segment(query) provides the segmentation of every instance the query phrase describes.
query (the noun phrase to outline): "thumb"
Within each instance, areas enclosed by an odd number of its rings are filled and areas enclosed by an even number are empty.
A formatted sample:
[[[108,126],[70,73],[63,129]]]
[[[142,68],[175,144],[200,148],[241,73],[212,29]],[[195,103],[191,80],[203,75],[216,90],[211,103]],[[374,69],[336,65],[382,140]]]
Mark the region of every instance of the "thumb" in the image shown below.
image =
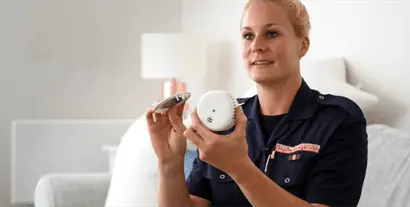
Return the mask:
[[[239,106],[235,108],[235,113],[236,113],[235,118],[235,122],[236,122],[234,131],[234,135],[235,134],[241,133],[240,134],[246,133],[247,118],[243,111],[242,106]]]

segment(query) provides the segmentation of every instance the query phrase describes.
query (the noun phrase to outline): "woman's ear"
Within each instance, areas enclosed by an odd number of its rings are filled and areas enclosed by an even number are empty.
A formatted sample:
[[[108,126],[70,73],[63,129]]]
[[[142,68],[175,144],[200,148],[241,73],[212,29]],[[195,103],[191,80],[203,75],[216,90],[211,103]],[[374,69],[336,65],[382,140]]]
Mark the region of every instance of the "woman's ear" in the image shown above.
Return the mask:
[[[308,37],[305,37],[302,42],[301,45],[299,53],[300,58],[305,56],[309,49],[310,43],[310,41]]]

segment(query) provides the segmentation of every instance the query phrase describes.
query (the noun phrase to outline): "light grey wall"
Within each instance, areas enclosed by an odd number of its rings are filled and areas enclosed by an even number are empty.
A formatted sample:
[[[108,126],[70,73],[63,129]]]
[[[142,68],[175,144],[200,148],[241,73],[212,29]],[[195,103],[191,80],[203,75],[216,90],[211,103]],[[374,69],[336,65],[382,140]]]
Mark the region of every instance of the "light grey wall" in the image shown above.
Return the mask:
[[[110,0],[95,1],[71,0],[58,1],[48,0],[25,1],[21,0],[7,1],[0,0],[0,155],[0,206],[9,206],[10,190],[10,136],[11,120],[16,119],[45,118],[134,118],[142,114],[152,101],[161,98],[161,81],[142,81],[139,76],[139,33],[144,32],[179,32],[181,28],[181,0],[151,1],[129,0],[114,1]]]

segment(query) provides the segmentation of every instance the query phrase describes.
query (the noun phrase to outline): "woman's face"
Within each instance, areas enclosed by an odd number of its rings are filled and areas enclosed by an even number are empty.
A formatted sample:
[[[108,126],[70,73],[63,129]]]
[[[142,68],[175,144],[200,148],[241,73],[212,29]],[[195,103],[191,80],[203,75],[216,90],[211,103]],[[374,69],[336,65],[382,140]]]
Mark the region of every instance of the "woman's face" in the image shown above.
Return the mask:
[[[292,23],[288,15],[284,9],[275,3],[255,3],[245,11],[241,26],[241,33],[243,44],[243,57],[249,77],[257,83],[272,83],[283,80],[295,75],[300,76],[299,67],[300,58],[307,52],[307,38],[303,38],[297,37]]]

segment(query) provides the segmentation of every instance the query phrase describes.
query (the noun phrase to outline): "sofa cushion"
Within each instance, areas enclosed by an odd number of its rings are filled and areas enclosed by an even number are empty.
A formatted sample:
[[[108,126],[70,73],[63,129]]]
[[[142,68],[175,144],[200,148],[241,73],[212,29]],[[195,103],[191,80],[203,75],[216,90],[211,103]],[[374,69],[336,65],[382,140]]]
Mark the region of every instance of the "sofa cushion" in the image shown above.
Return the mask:
[[[367,129],[369,142],[368,146],[369,150],[368,155],[368,166],[365,180],[359,205],[361,207],[376,207],[410,206],[410,193],[408,185],[410,181],[410,134],[404,132],[404,131],[384,125],[376,124],[378,125],[369,125]]]

